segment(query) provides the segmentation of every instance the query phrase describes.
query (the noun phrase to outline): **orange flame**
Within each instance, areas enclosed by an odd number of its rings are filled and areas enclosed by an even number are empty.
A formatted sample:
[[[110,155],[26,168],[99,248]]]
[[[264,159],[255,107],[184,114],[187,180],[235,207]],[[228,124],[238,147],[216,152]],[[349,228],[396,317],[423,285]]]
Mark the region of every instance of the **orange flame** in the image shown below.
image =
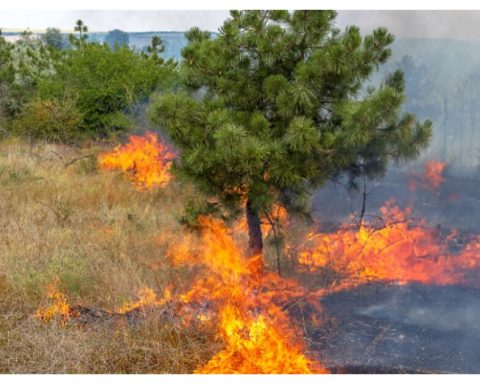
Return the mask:
[[[125,303],[121,307],[117,308],[116,313],[123,314],[130,312],[134,310],[143,310],[146,308],[162,307],[167,301],[171,300],[171,290],[167,287],[164,292],[163,297],[157,299],[157,296],[153,289],[146,287],[138,291],[138,296],[139,300],[134,302]]]
[[[444,181],[443,173],[446,167],[446,163],[432,160],[425,163],[425,180],[426,182],[425,187],[434,191],[438,190]]]
[[[175,155],[167,145],[159,140],[156,134],[152,133],[148,133],[143,136],[130,136],[127,144],[117,147],[111,152],[103,154],[99,157],[99,163],[101,168],[109,170],[118,169],[128,174],[130,178],[139,188],[146,189],[150,189],[167,184],[171,180],[170,168]]]
[[[284,227],[288,224],[288,215],[287,211],[282,205],[274,204],[268,216],[270,220],[262,220],[261,227],[262,232],[266,237],[273,229],[272,225],[280,225]],[[242,216],[240,220],[237,223],[235,227],[235,231],[245,231],[247,228],[247,224],[246,217]]]
[[[371,224],[364,225],[357,229],[344,225],[336,233],[310,233],[308,244],[299,254],[299,262],[313,271],[323,268],[331,270],[343,277],[359,283],[374,280],[406,282],[415,282],[444,285],[449,284],[477,284],[467,279],[472,269],[480,267],[480,237],[473,238],[459,253],[454,253],[449,250],[451,241],[458,235],[455,231],[445,238],[441,239],[438,228],[430,228],[421,220],[415,224],[410,223],[410,209],[400,210],[391,200],[381,209],[384,225],[378,228]]]
[[[319,363],[306,357],[302,352],[303,346],[302,340],[283,307],[292,302],[302,301],[308,303],[320,313],[318,301],[308,292],[294,281],[284,279],[273,273],[262,273],[261,257],[255,258],[248,258],[241,252],[228,228],[221,221],[200,217],[201,237],[186,236],[184,240],[185,244],[176,244],[169,252],[173,264],[194,266],[200,273],[187,290],[174,295],[167,287],[162,297],[158,297],[151,288],[143,288],[139,293],[139,300],[127,303],[116,309],[113,313],[123,314],[133,311],[143,311],[150,308],[162,307],[169,301],[173,301],[178,315],[182,320],[183,325],[187,326],[196,321],[218,327],[217,335],[224,343],[224,348],[205,365],[197,368],[196,373],[323,373],[327,372]]]
[[[198,249],[196,263],[207,268],[206,276],[197,279],[191,289],[179,297],[184,303],[207,302],[220,317],[218,336],[225,342],[225,348],[204,366],[197,369],[197,373],[324,373],[325,369],[302,354],[302,345],[296,332],[291,328],[289,319],[278,303],[293,297],[306,296],[306,291],[292,281],[284,280],[272,273],[261,273],[261,264],[257,258],[247,258],[239,249],[228,230],[222,222],[202,217],[200,221],[202,226],[202,243]],[[188,259],[189,264],[193,259]]]
[[[55,283],[50,283],[46,289],[48,298],[54,302],[49,307],[43,308],[39,308],[35,313],[36,318],[47,323],[52,321],[58,318],[61,319],[61,323],[67,323],[70,317],[70,307],[65,296],[61,292],[57,290]]]
[[[271,374],[280,373],[284,374],[291,373],[326,373],[325,369],[313,363],[302,354],[300,347],[293,344],[276,328],[275,324],[271,324],[267,317],[260,315],[255,318],[247,318],[237,307],[227,304],[220,313],[220,325],[222,336],[227,346],[216,355],[204,366],[197,369],[194,373],[222,373],[226,374],[237,373],[266,373]]]

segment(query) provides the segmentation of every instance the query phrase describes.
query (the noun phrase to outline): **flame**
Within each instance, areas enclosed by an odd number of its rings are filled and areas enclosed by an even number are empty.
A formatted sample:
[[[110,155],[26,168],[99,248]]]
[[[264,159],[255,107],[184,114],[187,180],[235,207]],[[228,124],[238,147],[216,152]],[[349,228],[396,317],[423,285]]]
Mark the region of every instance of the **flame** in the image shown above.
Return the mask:
[[[425,163],[425,187],[434,191],[437,191],[443,183],[444,179],[443,174],[446,167],[446,163],[438,161],[432,160]]]
[[[272,225],[279,225],[285,228],[288,223],[288,215],[287,211],[282,205],[274,204],[271,210],[268,215],[270,220],[262,220],[261,227],[262,232],[266,237],[273,229]],[[237,231],[246,231],[247,227],[247,222],[246,217],[242,216],[240,220],[236,224],[234,230]]]
[[[330,270],[347,280],[358,283],[375,280],[447,285],[452,284],[477,284],[467,278],[474,268],[480,268],[480,236],[475,237],[459,252],[450,252],[451,244],[458,234],[455,230],[442,239],[438,228],[429,228],[423,219],[413,223],[410,217],[411,212],[409,208],[402,211],[390,200],[381,210],[383,225],[379,227],[372,224],[365,224],[358,228],[346,225],[333,233],[310,233],[306,244],[299,253],[299,262],[307,267],[311,272],[322,268]]]
[[[303,355],[299,347],[291,344],[287,338],[263,315],[253,318],[247,318],[236,306],[226,305],[220,313],[220,326],[223,338],[227,347],[213,357],[206,365],[197,369],[194,373],[222,373],[226,374],[237,373],[266,373],[270,374],[279,373],[327,373],[320,366],[316,366]]]
[[[171,178],[170,170],[174,154],[172,150],[164,143],[158,140],[157,134],[152,133],[148,133],[143,136],[130,136],[128,143],[117,147],[111,152],[100,155],[99,160],[100,167],[104,169],[111,170],[118,169],[128,174],[130,178],[139,188],[146,189],[150,189],[167,184]]]
[[[195,262],[207,268],[207,273],[195,281],[191,289],[179,297],[185,303],[206,303],[218,314],[219,322],[218,337],[224,341],[225,347],[204,366],[197,369],[196,373],[322,373],[327,372],[321,365],[307,358],[302,352],[303,347],[299,336],[291,326],[288,316],[280,305],[293,297],[307,297],[307,292],[293,281],[286,280],[273,273],[262,273],[261,257],[248,258],[239,250],[227,228],[222,222],[202,217],[200,221],[202,228],[201,244]]]
[[[120,314],[124,314],[136,310],[145,310],[145,308],[149,308],[160,307],[164,305],[168,301],[171,299],[171,292],[169,287],[166,288],[162,297],[158,299],[154,290],[145,286],[144,288],[140,289],[138,293],[138,300],[134,302],[128,302],[116,309],[116,313]]]
[[[70,311],[70,307],[64,294],[57,290],[56,283],[50,283],[46,288],[47,296],[52,302],[51,306],[44,308],[39,308],[35,313],[35,317],[40,320],[46,323],[50,322],[58,318],[61,318],[61,323],[65,323],[69,320],[71,315]]]
[[[109,313],[121,314],[161,307],[168,302],[174,302],[177,316],[181,319],[183,326],[187,327],[195,322],[218,328],[217,337],[223,341],[224,348],[206,364],[197,368],[196,373],[327,373],[326,369],[319,363],[302,354],[304,347],[301,336],[294,324],[295,320],[290,319],[285,307],[301,301],[313,307],[317,317],[321,312],[318,299],[294,281],[285,279],[273,273],[263,272],[262,256],[247,258],[235,241],[231,231],[219,220],[200,217],[201,233],[199,237],[189,235],[184,237],[184,241],[176,244],[168,251],[172,264],[190,266],[200,271],[186,289],[174,294],[168,287],[160,297],[151,288],[142,288],[139,292],[137,301],[127,303]],[[66,312],[60,312],[68,322],[70,312],[67,307]],[[55,298],[64,298],[57,291]]]

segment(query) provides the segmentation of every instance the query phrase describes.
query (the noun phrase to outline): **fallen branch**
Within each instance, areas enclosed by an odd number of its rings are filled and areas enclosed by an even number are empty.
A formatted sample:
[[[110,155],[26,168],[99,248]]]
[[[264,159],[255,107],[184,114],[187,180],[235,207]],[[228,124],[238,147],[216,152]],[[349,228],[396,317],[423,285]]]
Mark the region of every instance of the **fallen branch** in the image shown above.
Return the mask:
[[[71,160],[64,164],[64,168],[66,168],[78,161],[81,160],[95,156],[95,154],[93,153],[91,154],[90,154],[78,157]]]

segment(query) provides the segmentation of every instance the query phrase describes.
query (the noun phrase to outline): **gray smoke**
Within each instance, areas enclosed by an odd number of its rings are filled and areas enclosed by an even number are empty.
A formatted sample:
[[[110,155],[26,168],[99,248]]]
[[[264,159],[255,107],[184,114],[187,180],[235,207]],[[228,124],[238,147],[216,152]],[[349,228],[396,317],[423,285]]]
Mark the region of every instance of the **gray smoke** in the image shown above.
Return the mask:
[[[411,11],[393,11],[347,10],[338,12],[337,25],[342,29],[348,25],[356,25],[360,26],[361,30],[366,33],[371,31],[379,26],[387,27],[397,38],[432,38],[468,40],[478,41],[480,34],[480,11],[439,11],[429,10],[421,11],[417,10]]]

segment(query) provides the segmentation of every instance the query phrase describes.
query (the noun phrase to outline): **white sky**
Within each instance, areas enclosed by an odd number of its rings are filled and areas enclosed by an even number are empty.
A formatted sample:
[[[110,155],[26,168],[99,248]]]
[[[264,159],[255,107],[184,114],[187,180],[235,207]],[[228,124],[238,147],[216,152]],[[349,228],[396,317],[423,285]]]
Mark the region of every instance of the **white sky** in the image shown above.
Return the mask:
[[[70,31],[77,19],[82,19],[91,31],[106,31],[117,28],[127,31],[185,31],[194,25],[207,30],[216,31],[228,15],[228,11],[194,11],[140,10],[136,11],[114,10],[77,11],[71,10],[46,10],[42,11],[26,10],[19,11],[11,10],[0,10],[0,28],[22,30],[28,28],[32,30],[42,30],[51,26]],[[398,38],[406,37],[423,38],[449,38],[467,40],[480,40],[480,11],[375,11],[364,10],[360,11],[340,11],[336,23],[341,27],[352,24],[359,25],[363,32],[368,32],[378,26],[385,26]]]

